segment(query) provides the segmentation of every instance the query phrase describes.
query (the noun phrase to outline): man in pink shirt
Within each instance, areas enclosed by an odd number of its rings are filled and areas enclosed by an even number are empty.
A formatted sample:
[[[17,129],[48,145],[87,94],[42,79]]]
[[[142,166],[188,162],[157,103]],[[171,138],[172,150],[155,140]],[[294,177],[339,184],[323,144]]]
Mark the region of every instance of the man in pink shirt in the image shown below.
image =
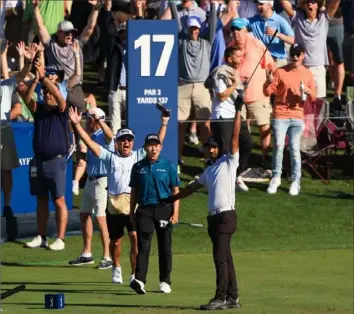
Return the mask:
[[[286,134],[288,135],[290,147],[291,173],[292,183],[289,190],[289,194],[293,196],[298,195],[300,190],[301,166],[300,141],[304,128],[304,122],[303,118],[304,110],[304,102],[309,97],[312,101],[316,100],[316,82],[310,70],[303,65],[303,61],[305,57],[305,49],[303,45],[299,44],[294,44],[290,49],[291,63],[276,70],[273,75],[269,73],[267,81],[264,85],[264,94],[268,96],[274,93],[276,94],[275,104],[273,110],[273,134],[274,138],[273,153],[273,172],[271,181],[267,190],[268,194],[275,194],[281,183],[281,179],[283,155]]]
[[[266,81],[266,71],[269,70],[273,71],[276,67],[272,57],[268,51],[265,54],[263,58],[262,57],[266,48],[262,42],[247,32],[245,19],[237,18],[231,22],[231,30],[233,37],[233,41],[230,45],[236,45],[241,47],[243,51],[243,59],[239,70],[242,82],[246,82],[250,78],[258,63],[261,60],[260,64],[255,73],[251,81],[250,81],[244,94],[244,101],[246,105],[247,113],[249,119],[254,120],[259,128],[261,140],[261,146],[263,154],[263,160],[265,166],[268,156],[268,150],[271,140],[270,118],[272,110],[269,97],[265,96],[263,92],[263,85]]]

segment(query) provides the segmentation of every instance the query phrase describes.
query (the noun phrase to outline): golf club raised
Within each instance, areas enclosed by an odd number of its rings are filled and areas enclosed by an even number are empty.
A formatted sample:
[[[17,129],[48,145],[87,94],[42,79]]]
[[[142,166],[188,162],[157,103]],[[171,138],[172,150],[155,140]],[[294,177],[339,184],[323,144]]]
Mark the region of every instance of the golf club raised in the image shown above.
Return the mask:
[[[248,87],[249,83],[254,75],[258,67],[266,53],[267,52],[270,45],[272,43],[278,32],[278,30],[275,30],[275,32],[272,37],[270,41],[266,46],[266,48],[262,56],[256,66],[253,72],[250,77],[246,83],[246,85],[242,92],[240,96],[244,96],[243,95],[245,91]]]

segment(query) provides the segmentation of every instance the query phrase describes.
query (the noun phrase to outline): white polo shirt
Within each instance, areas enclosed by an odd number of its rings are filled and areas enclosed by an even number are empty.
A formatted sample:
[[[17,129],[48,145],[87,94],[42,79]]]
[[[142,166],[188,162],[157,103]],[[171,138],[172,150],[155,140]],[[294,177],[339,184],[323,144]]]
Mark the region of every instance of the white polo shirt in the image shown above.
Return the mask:
[[[236,174],[239,163],[239,152],[233,155],[229,154],[220,157],[213,165],[207,167],[198,179],[199,183],[207,187],[208,193],[208,209],[210,213],[217,210],[221,212],[226,210],[235,209],[235,196]]]
[[[131,172],[133,165],[142,159],[145,158],[146,154],[145,150],[142,148],[137,151],[132,151],[130,155],[126,157],[120,155],[116,153],[111,152],[101,146],[101,152],[99,157],[105,164],[107,168],[108,176],[108,193],[112,195],[116,195],[124,193],[131,194],[131,188],[129,187]]]
[[[235,107],[234,102],[235,100],[231,97],[227,98],[225,101],[221,101],[218,96],[215,96],[212,101],[212,111],[211,118],[214,119],[218,119],[221,117],[224,119],[233,119],[235,116]],[[222,79],[218,79],[216,84],[215,91],[217,93],[222,93],[228,88],[225,83]]]

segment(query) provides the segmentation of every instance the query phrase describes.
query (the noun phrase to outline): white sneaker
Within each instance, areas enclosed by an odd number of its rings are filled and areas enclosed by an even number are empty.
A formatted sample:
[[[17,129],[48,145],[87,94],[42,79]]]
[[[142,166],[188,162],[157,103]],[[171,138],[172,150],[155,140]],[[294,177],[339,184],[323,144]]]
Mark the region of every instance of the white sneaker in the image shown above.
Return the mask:
[[[25,246],[29,248],[46,248],[48,245],[48,241],[43,239],[40,235],[37,235],[32,241],[25,243]]]
[[[238,176],[236,180],[236,189],[240,192],[248,192],[249,190],[249,189],[245,183],[244,182],[242,176]]]
[[[165,282],[161,282],[160,285],[160,292],[165,293],[171,293],[172,289],[171,289],[170,285]]]
[[[72,183],[72,193],[75,195],[79,195],[79,182],[75,180],[73,180]]]
[[[130,282],[132,282],[135,278],[135,274],[131,274],[130,277]]]
[[[59,250],[64,250],[65,248],[65,244],[63,240],[59,238],[57,238],[52,244],[48,246],[50,250],[61,251]]]
[[[123,283],[122,272],[122,271],[121,267],[112,267],[112,283],[122,284]]]
[[[281,183],[281,179],[278,177],[273,177],[271,180],[269,185],[267,189],[267,193],[270,194],[275,194],[277,192],[277,188],[279,187]]]
[[[297,196],[299,194],[300,190],[300,183],[297,181],[293,181],[289,189],[289,194],[292,196]]]

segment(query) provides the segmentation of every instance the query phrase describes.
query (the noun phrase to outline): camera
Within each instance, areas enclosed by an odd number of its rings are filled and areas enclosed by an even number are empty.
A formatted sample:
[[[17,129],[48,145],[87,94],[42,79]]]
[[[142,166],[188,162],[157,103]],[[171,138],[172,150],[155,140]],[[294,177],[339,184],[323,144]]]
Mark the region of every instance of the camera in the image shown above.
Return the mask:
[[[162,114],[166,117],[170,117],[171,113],[169,109],[166,108],[159,102],[156,103],[156,108],[160,111],[164,113]]]

